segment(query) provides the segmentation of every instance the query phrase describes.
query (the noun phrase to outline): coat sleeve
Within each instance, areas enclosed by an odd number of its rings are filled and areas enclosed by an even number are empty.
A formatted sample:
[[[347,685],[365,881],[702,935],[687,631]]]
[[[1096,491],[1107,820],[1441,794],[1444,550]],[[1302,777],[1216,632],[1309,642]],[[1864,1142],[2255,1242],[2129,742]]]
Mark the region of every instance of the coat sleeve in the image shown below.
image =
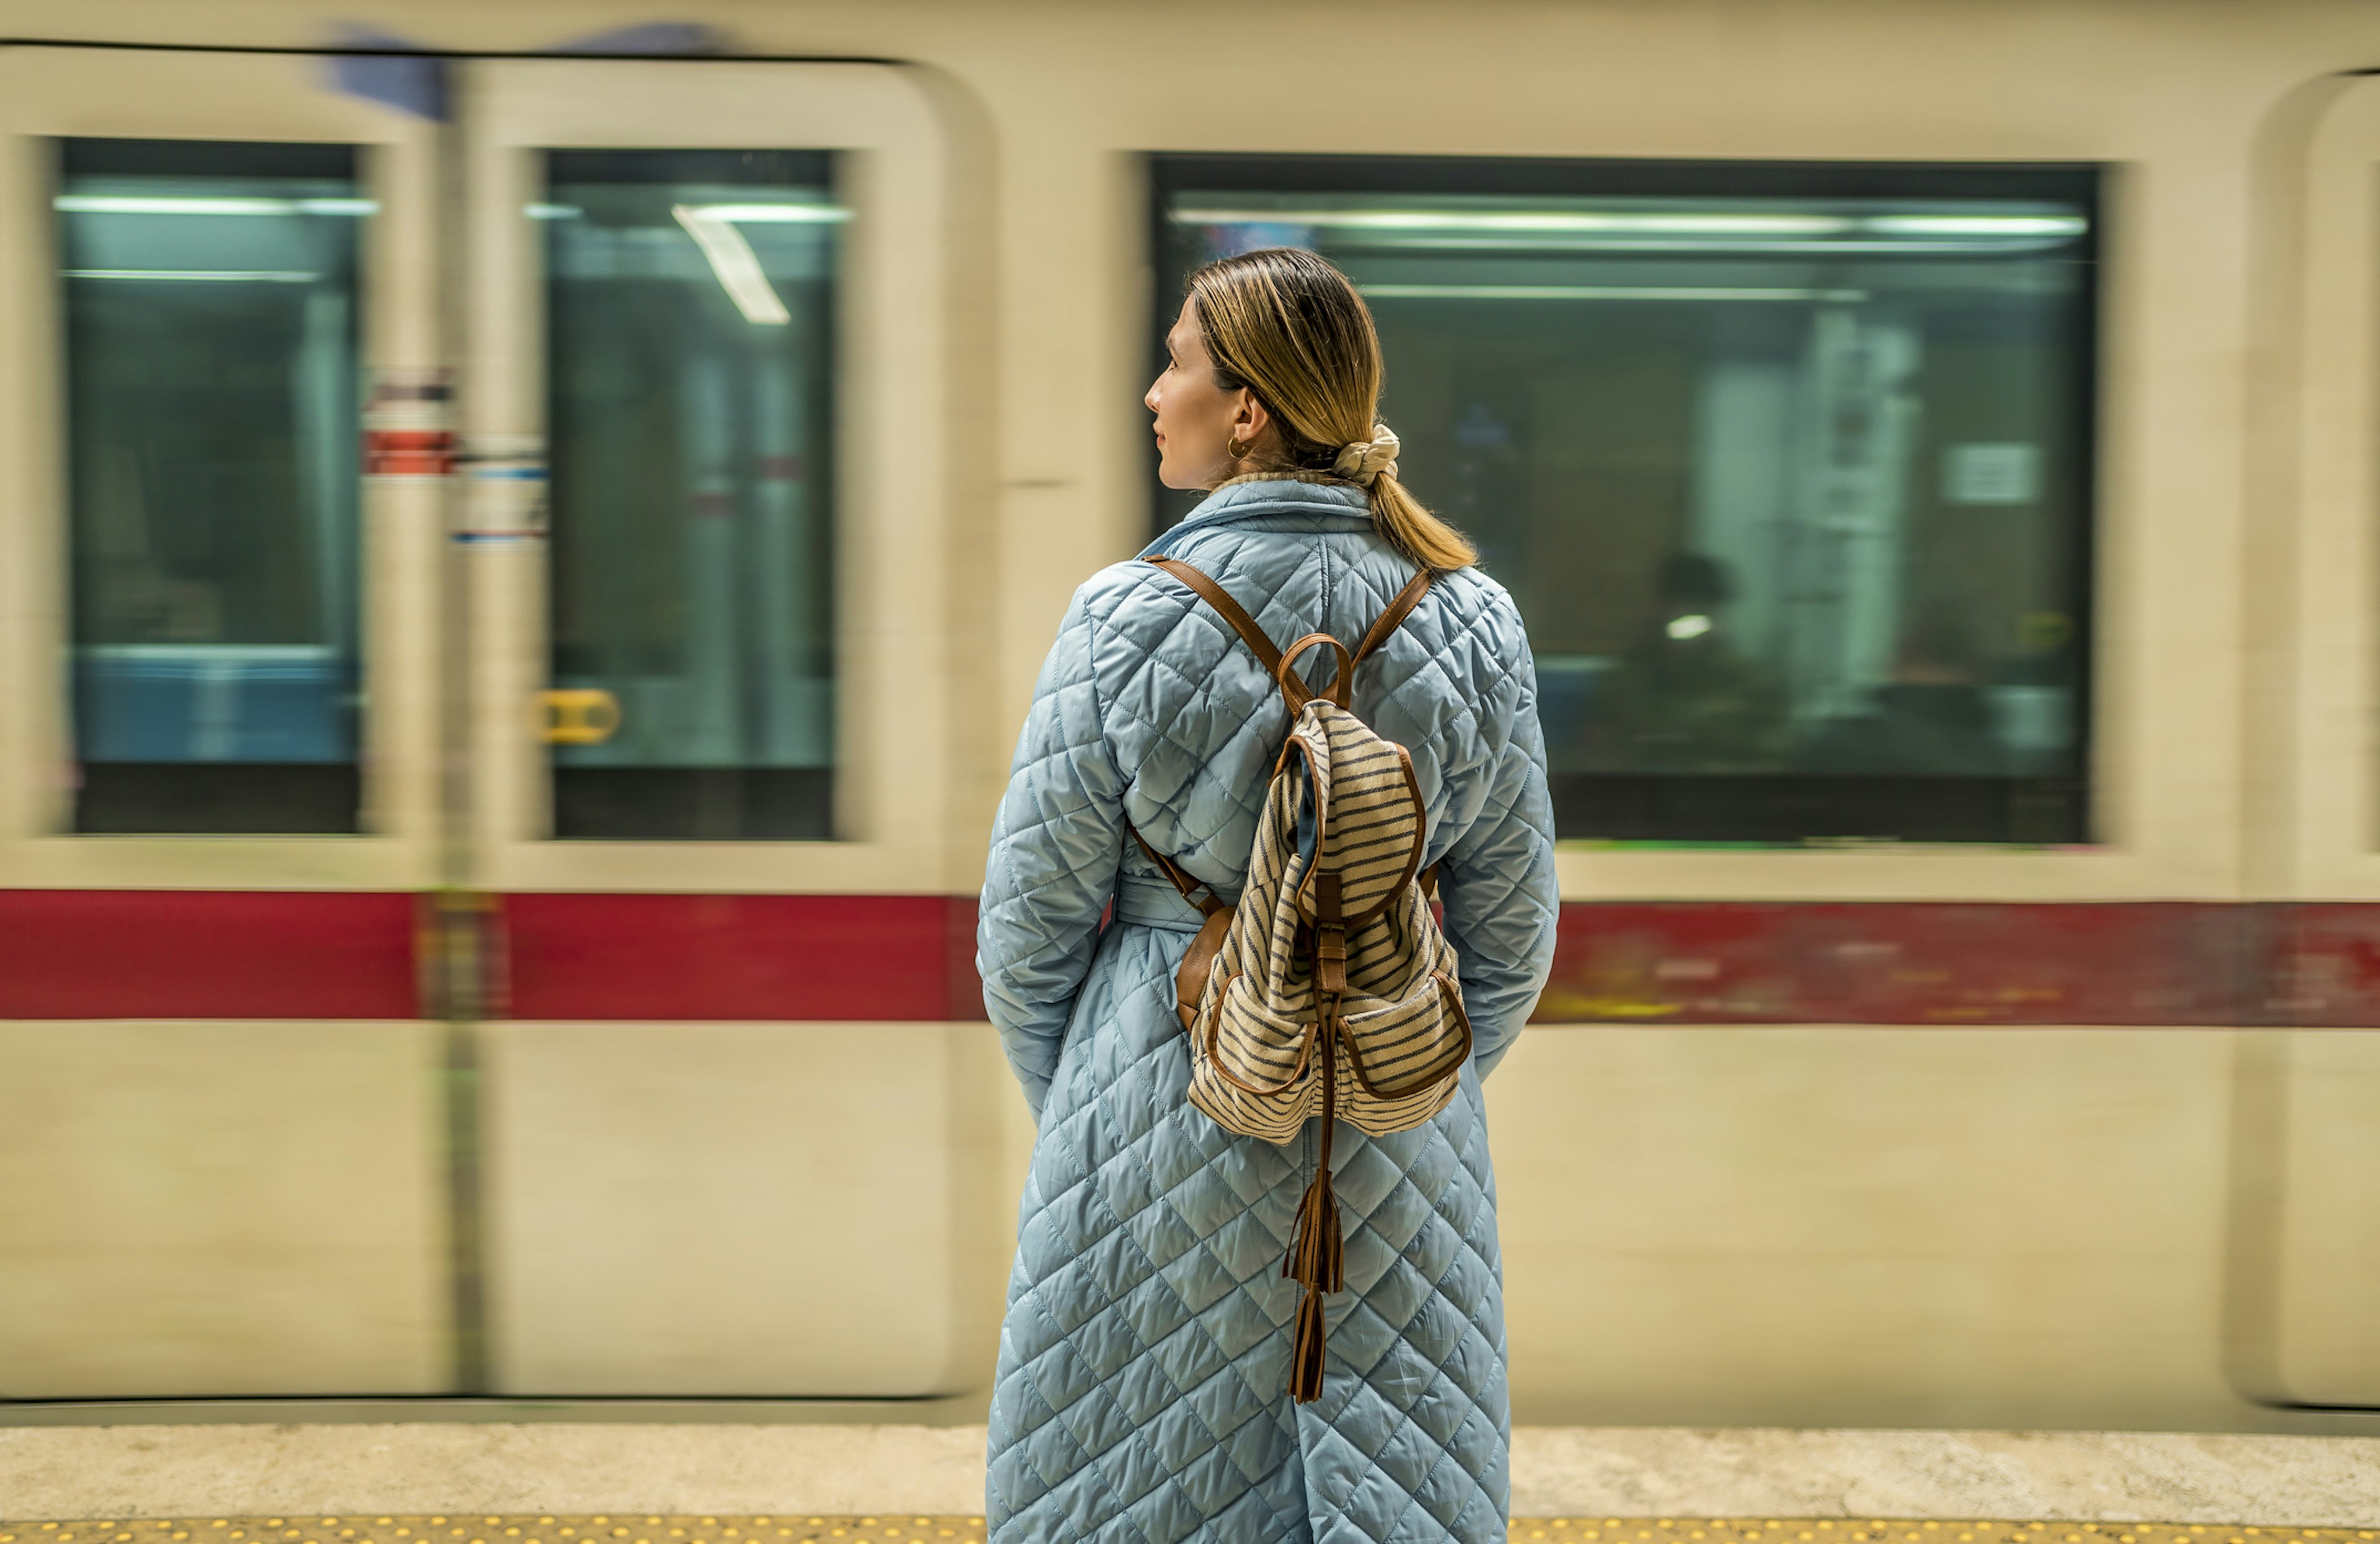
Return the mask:
[[[989,1014],[1037,1120],[1056,1068],[1073,1006],[1091,963],[1101,919],[1114,891],[1123,839],[1123,793],[1126,783],[1107,736],[1095,678],[1099,629],[1078,590],[1040,675],[995,822],[980,905],[977,959]]]
[[[1519,700],[1493,753],[1477,773],[1487,784],[1477,815],[1453,844],[1439,866],[1445,932],[1458,952],[1464,1003],[1475,1038],[1474,1062],[1482,1076],[1490,1072],[1517,1039],[1549,974],[1554,954],[1560,902],[1555,865],[1553,820],[1533,669],[1523,645]]]

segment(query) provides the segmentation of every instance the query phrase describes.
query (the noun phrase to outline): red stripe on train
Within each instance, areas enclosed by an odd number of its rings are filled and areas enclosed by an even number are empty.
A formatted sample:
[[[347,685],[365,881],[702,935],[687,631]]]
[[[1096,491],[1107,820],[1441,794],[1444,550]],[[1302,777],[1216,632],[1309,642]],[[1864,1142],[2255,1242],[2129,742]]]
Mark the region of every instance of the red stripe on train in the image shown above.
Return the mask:
[[[412,1018],[419,1014],[414,965],[417,897],[402,894],[0,890],[0,1018]]]
[[[2380,1026],[2380,905],[2242,903],[2022,904],[1592,903],[1565,906],[1554,973],[1535,1019],[1537,1023]],[[515,1018],[611,1020],[973,1020],[983,1016],[973,964],[973,897],[534,894],[504,896],[492,938]],[[0,1018],[405,1018],[423,1012],[416,987],[420,896],[390,894],[0,890]]]
[[[509,941],[511,1016],[527,1019],[746,1020],[973,1020],[984,1017],[972,956],[977,905],[973,896],[524,894],[504,898],[504,925]]]
[[[1902,904],[1893,903],[1594,903],[1563,906],[1555,967],[1533,1023],[2204,1026],[2380,1027],[2380,905],[2317,903]]]

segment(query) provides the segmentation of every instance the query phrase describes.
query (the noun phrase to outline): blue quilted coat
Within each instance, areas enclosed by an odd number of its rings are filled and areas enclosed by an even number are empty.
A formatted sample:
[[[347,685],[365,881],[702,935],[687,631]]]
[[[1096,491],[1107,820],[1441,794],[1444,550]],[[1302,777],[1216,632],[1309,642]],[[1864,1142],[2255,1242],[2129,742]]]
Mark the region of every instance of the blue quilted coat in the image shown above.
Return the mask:
[[[1557,905],[1549,797],[1524,628],[1507,592],[1476,570],[1447,575],[1357,678],[1354,707],[1377,731],[1411,749],[1476,1050],[1454,1101],[1423,1127],[1380,1139],[1337,1128],[1335,1185],[1345,1229],[1345,1292],[1330,1298],[1323,1397],[1301,1407],[1286,1392],[1297,1284],[1281,1274],[1299,1199],[1315,1171],[1315,1127],[1284,1148],[1227,1133],[1187,1102],[1189,1044],[1173,1012],[1172,974],[1200,920],[1133,844],[1125,823],[1227,895],[1236,893],[1287,714],[1278,689],[1223,620],[1150,564],[1106,568],[1077,590],[1037,687],[992,839],[978,941],[988,1010],[1038,1122],[990,1415],[988,1523],[997,1544],[1274,1544],[1503,1540],[1508,1505],[1508,1400],[1494,1183],[1479,1083],[1518,1035],[1550,967]],[[1157,545],[1214,577],[1281,645],[1318,629],[1354,643],[1413,571],[1373,530],[1358,488],[1281,477],[1227,484]]]

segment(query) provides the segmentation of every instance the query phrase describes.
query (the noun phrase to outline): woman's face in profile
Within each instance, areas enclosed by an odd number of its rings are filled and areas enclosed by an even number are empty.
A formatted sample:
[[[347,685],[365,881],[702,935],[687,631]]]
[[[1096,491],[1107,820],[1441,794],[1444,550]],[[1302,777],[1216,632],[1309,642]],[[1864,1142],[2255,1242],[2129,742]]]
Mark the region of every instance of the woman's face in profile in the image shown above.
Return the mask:
[[[1192,302],[1186,299],[1166,339],[1171,362],[1147,394],[1143,402],[1155,416],[1154,428],[1160,455],[1160,479],[1166,487],[1180,490],[1212,489],[1235,474],[1227,446],[1235,434],[1247,449],[1262,432],[1267,415],[1251,392],[1244,387],[1226,392],[1219,388]]]

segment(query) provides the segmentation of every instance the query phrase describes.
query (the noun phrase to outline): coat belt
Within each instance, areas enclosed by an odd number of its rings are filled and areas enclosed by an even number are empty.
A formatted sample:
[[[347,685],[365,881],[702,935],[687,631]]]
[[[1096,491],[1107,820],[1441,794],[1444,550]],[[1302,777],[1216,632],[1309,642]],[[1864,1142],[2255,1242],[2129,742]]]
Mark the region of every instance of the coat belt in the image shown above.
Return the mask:
[[[1115,899],[1115,918],[1121,922],[1195,934],[1203,924],[1203,916],[1198,907],[1184,898],[1170,881],[1160,876],[1126,873],[1120,875]]]

